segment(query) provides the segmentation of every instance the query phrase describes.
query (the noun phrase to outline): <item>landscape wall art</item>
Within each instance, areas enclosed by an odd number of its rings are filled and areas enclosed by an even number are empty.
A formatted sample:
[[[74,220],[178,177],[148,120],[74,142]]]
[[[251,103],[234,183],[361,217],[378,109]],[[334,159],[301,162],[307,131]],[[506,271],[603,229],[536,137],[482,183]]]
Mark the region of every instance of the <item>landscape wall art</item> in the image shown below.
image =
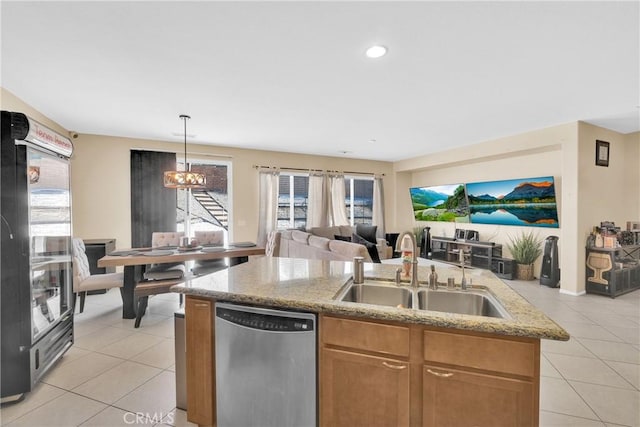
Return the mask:
[[[531,226],[553,228],[559,228],[554,181],[553,176],[474,183],[466,183],[466,190],[469,206],[471,223],[505,225]]]
[[[410,193],[414,214],[414,218],[418,221],[439,221],[469,223],[469,211],[464,184],[448,185],[410,188]]]

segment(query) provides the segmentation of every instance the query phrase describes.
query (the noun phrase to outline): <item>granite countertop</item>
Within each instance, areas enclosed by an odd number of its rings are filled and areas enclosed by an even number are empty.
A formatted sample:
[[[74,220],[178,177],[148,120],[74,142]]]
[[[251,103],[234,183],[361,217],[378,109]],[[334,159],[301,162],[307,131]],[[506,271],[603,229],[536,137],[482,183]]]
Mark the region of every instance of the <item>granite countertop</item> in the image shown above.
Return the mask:
[[[172,287],[172,291],[188,295],[211,298],[216,300],[322,313],[345,315],[371,319],[419,324],[504,335],[559,340],[569,340],[568,333],[489,271],[480,269],[467,269],[466,278],[472,278],[473,287],[485,288],[493,294],[513,318],[507,319],[401,308],[339,301],[333,299],[352,275],[352,262],[330,261],[269,257],[253,257],[248,262],[215,273],[190,279],[182,284]],[[365,278],[394,280],[397,265],[365,263]],[[446,278],[454,276],[456,283],[460,283],[461,271],[457,266],[436,266],[440,281],[446,282]],[[420,282],[426,281],[429,274],[429,268],[420,266],[418,272]]]

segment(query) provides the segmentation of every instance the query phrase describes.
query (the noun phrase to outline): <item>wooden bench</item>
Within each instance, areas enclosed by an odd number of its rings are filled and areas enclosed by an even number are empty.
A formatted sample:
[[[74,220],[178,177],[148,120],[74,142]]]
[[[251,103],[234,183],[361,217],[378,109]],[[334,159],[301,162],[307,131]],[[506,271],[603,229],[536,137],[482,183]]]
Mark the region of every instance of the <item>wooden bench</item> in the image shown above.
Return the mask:
[[[178,279],[156,280],[144,280],[137,283],[134,292],[134,301],[137,301],[136,319],[134,327],[138,328],[145,313],[148,303],[148,297],[154,295],[169,293],[172,286],[182,283],[188,278],[186,276]],[[180,293],[180,304],[182,305],[183,296]]]

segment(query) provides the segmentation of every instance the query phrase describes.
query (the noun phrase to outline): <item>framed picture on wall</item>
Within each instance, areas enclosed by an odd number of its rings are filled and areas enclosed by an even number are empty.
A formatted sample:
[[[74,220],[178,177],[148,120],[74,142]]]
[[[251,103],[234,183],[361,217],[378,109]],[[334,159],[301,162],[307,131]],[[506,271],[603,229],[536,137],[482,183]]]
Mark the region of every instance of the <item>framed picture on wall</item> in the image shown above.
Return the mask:
[[[598,166],[603,166],[608,167],[609,163],[609,157],[610,143],[604,141],[596,140],[596,147],[595,164]]]

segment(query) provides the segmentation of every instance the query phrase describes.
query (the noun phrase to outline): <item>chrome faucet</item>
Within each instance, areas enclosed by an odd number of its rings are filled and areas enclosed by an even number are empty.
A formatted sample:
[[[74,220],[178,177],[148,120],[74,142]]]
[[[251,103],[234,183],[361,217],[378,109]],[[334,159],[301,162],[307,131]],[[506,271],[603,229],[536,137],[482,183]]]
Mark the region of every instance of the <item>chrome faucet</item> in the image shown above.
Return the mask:
[[[465,258],[463,249],[460,249],[459,253],[459,257],[460,265],[462,271],[461,288],[463,290],[467,290],[467,281],[465,275]]]
[[[397,240],[396,245],[396,252],[401,252],[401,246],[405,235],[409,236],[411,240],[413,253],[412,254],[412,262],[411,260],[412,268],[412,275],[411,279],[410,286],[417,288],[419,286],[418,281],[417,268],[418,264],[417,255],[417,245],[416,238],[413,232],[407,231],[403,231],[400,235]]]

